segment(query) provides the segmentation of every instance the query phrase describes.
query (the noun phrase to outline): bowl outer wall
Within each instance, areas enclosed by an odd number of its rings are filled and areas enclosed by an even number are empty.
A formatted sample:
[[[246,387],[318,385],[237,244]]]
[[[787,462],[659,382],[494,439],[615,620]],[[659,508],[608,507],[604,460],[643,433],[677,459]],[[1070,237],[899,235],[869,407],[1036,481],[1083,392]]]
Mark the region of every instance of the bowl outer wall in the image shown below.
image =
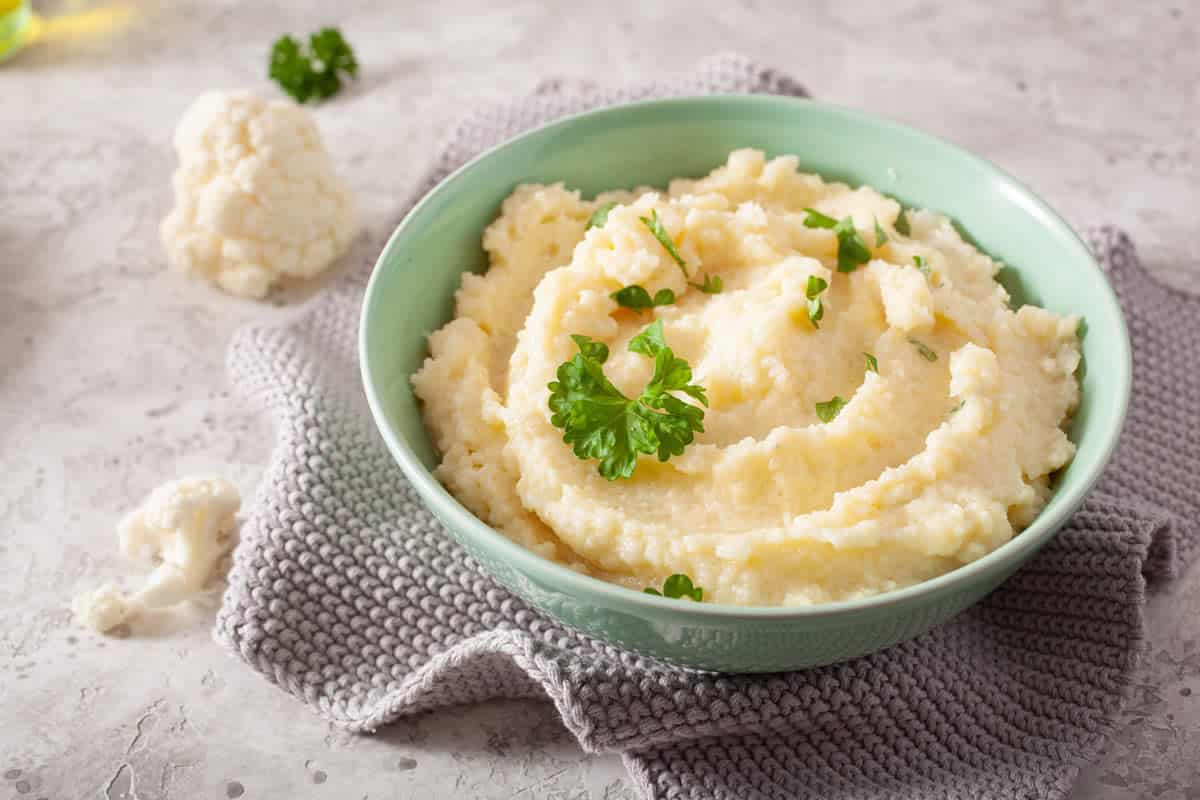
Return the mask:
[[[798,668],[850,658],[911,637],[977,601],[1035,553],[1080,505],[1115,449],[1128,401],[1131,370],[1129,339],[1117,300],[1097,263],[1068,225],[1027,189],[988,162],[927,134],[860,112],[806,100],[760,96],[713,96],[650,101],[586,112],[525,133],[479,156],[436,186],[405,218],[384,248],[367,288],[360,332],[360,359],[368,402],[385,443],[423,500],[485,569],[520,596],[571,626],[642,653],[691,666],[728,671],[766,671]],[[1000,277],[1016,303],[1029,302],[1087,318],[1081,403],[1070,432],[1079,449],[1046,509],[1028,529],[985,557],[928,582],[874,597],[799,609],[733,607],[659,599],[589,578],[531,553],[479,521],[441,486],[429,470],[437,462],[408,379],[427,354],[426,335],[449,320],[462,272],[487,267],[479,238],[506,196],[520,183],[561,181],[589,196],[606,189],[665,184],[673,177],[704,175],[738,147],[757,147],[772,155],[797,154],[801,169],[851,184],[868,184],[910,206],[945,211],[971,241],[1007,265]]]

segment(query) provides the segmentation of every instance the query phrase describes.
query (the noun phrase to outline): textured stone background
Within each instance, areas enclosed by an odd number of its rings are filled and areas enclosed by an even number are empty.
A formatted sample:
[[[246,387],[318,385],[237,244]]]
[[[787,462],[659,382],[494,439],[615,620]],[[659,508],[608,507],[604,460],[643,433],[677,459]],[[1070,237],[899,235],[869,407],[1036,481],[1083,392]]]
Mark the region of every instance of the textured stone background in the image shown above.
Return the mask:
[[[736,49],[798,75],[818,97],[870,110],[944,136],[999,163],[1033,187],[1074,222],[1113,221],[1132,230],[1151,269],[1174,284],[1200,290],[1200,264],[1193,255],[1200,201],[1200,8],[1193,4],[1102,2],[984,4],[915,2],[769,2],[750,0],[573,3],[551,12],[547,3],[444,0],[431,4],[358,0],[259,3],[204,0],[124,4],[63,0],[49,10],[91,14],[0,67],[0,692],[0,798],[305,798],[462,797],[614,800],[629,797],[616,757],[584,757],[542,704],[499,703],[402,722],[375,738],[351,737],[323,724],[221,652],[208,639],[212,604],[150,619],[125,640],[105,640],[73,629],[64,606],[74,591],[131,570],[116,556],[113,521],[161,480],[201,470],[224,473],[249,493],[272,440],[263,420],[227,391],[222,364],[225,345],[235,327],[293,314],[298,300],[260,306],[234,300],[165,272],[156,228],[169,203],[170,135],[179,112],[203,89],[245,85],[272,92],[264,79],[266,51],[277,34],[338,23],[358,50],[365,76],[351,92],[316,112],[335,159],[358,194],[372,237],[390,231],[393,210],[447,129],[471,105],[525,91],[549,74],[613,83],[681,69],[717,49]],[[1084,773],[1076,798],[1200,798],[1200,569],[1152,601],[1148,660],[1104,762]]]

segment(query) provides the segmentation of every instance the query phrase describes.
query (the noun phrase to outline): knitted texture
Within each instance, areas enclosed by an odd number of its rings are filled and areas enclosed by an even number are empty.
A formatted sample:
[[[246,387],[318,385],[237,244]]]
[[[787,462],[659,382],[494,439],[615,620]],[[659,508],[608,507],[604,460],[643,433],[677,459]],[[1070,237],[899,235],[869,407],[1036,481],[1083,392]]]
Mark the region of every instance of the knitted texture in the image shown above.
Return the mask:
[[[666,666],[587,638],[545,617],[490,580],[426,511],[376,435],[358,385],[355,332],[367,265],[330,290],[300,319],[280,328],[243,330],[231,345],[230,370],[239,389],[268,408],[277,428],[277,445],[245,524],[214,635],[248,664],[327,718],[352,730],[367,731],[402,716],[491,698],[548,697],[586,751],[621,751],[635,785],[645,798],[1057,798],[1067,793],[1081,761],[1095,757],[1127,683],[1141,642],[1145,580],[1174,576],[1200,543],[1200,372],[1189,367],[1200,354],[1200,300],[1165,288],[1143,270],[1127,237],[1107,227],[1090,233],[1090,243],[1124,303],[1135,349],[1134,395],[1122,446],[1100,486],[1066,528],[1022,570],[977,606],[915,640],[854,661],[800,672],[768,675],[716,675]],[[685,79],[619,91],[546,83],[532,97],[478,113],[455,131],[416,196],[483,149],[565,113],[650,96],[730,92],[804,93],[798,83],[738,56],[719,56]]]

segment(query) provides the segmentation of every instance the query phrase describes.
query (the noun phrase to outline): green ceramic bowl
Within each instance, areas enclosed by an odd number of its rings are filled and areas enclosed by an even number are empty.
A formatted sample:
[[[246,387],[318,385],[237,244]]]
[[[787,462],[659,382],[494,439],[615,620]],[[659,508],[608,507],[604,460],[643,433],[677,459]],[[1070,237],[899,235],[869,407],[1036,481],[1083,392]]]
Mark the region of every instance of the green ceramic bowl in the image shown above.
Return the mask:
[[[1107,463],[1118,439],[1130,391],[1130,346],[1118,302],[1093,257],[1064,221],[1020,183],[987,162],[934,137],[864,113],[810,101],[760,96],[720,96],[653,101],[609,108],[567,118],[518,137],[476,158],[433,189],[397,228],[379,258],[365,296],[359,352],[365,389],[377,426],[401,469],[448,530],[490,574],[525,600],[576,629],[634,651],[684,665],[722,671],[778,671],[825,664],[858,656],[914,637],[979,600],[1038,551],[1079,506]],[[408,379],[427,354],[426,335],[448,321],[462,272],[485,270],[480,238],[506,196],[520,183],[561,181],[590,195],[607,189],[666,184],[673,177],[702,175],[724,162],[729,151],[744,147],[800,157],[801,169],[853,184],[868,184],[908,205],[947,212],[977,245],[1009,266],[1001,273],[1016,302],[1032,302],[1060,313],[1078,313],[1086,317],[1082,400],[1071,434],[1079,449],[1045,510],[1029,528],[984,558],[925,583],[875,597],[805,609],[725,606],[657,598],[586,577],[531,553],[486,525],[455,500],[430,473],[437,459]]]

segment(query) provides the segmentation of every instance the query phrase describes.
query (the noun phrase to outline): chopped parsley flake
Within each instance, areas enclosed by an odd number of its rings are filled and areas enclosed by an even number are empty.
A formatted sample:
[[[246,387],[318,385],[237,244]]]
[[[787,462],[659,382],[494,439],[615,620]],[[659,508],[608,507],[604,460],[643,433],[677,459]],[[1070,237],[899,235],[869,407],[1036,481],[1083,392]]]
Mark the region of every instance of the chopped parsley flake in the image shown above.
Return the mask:
[[[694,586],[690,577],[684,574],[673,574],[664,580],[662,592],[652,587],[647,587],[643,591],[648,594],[674,599],[688,599],[698,602],[703,601],[703,588]]]
[[[866,369],[877,374],[879,373],[877,359],[873,354],[866,352],[863,353],[866,361]]]
[[[586,226],[585,231],[595,227],[602,227],[606,224],[609,214],[619,203],[611,201],[603,204],[596,209],[590,217]]]
[[[928,279],[932,277],[931,269],[922,255],[913,255],[913,260],[915,267]]]
[[[620,306],[639,311],[661,306],[675,304],[675,293],[669,288],[661,289],[652,296],[644,287],[636,284],[626,286],[610,295]]]
[[[886,233],[880,225],[877,219],[875,219],[874,223],[875,241],[875,247],[879,248],[886,244],[888,240]]]
[[[672,239],[662,224],[655,208],[649,217],[639,217],[640,221],[646,226],[678,265],[685,277],[690,277],[686,263],[678,252]]]
[[[819,276],[809,275],[806,287],[807,311],[808,317],[815,328],[819,329],[819,323],[824,314],[823,302],[820,296],[823,291],[828,288],[828,282]]]
[[[690,285],[707,294],[717,294],[723,292],[723,279],[718,275],[705,275],[702,283],[690,283]]]
[[[804,208],[807,216],[803,224],[808,228],[832,229],[838,239],[838,271],[846,273],[853,271],[870,260],[870,252],[866,244],[858,233],[851,215],[837,220],[811,208]]]
[[[908,341],[916,347],[921,357],[930,362],[935,362],[939,359],[937,353],[935,352],[926,345],[915,338],[909,338]]]
[[[828,423],[835,419],[848,402],[841,397],[836,395],[828,401],[815,403],[815,407],[818,418],[824,423]]]

